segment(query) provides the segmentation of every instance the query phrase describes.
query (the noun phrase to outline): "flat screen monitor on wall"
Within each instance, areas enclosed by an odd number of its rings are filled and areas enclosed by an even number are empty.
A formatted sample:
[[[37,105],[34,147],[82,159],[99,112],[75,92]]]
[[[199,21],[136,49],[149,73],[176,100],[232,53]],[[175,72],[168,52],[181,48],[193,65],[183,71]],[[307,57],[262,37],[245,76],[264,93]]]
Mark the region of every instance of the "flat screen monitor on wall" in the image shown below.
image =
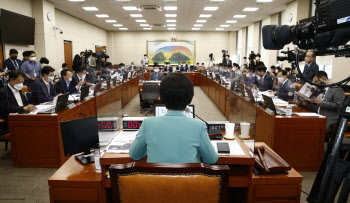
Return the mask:
[[[9,11],[4,9],[0,9],[0,39],[2,42],[18,44],[23,44],[34,45],[35,19],[30,17],[29,17]]]

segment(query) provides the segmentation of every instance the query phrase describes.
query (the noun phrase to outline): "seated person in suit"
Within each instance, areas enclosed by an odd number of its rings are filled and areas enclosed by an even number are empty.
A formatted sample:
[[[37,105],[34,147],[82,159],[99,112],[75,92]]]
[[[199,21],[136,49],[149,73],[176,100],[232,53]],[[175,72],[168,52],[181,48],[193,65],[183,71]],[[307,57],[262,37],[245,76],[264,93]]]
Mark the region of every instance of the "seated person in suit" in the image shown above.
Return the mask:
[[[231,90],[234,90],[238,91],[240,90],[240,86],[241,82],[245,81],[244,80],[243,74],[240,70],[240,68],[238,64],[236,63],[234,63],[232,64],[233,68],[232,66],[231,79]]]
[[[71,94],[77,91],[76,90],[76,89],[72,82],[72,72],[71,72],[67,69],[65,69],[61,71],[61,77],[57,83],[56,82],[55,88],[56,86],[56,91],[57,93],[61,93],[63,94],[69,92]]]
[[[287,77],[287,71],[283,70],[282,70],[276,75],[278,82],[278,87],[277,85],[274,89],[274,91],[270,90],[267,90],[271,93],[278,96],[281,99],[287,101],[292,101],[294,97],[294,93],[295,89],[294,85]]]
[[[31,92],[32,92],[32,96],[33,104],[37,105],[41,103],[52,101],[57,94],[55,89],[52,83],[54,81],[55,69],[54,69],[50,66],[46,66],[42,68],[41,72],[42,78],[39,79],[35,82],[33,84]]]
[[[197,62],[195,67],[194,65],[194,70],[192,71],[198,71],[198,69],[200,66],[198,62]]]
[[[187,67],[187,71],[185,72],[190,72],[191,70],[191,63],[189,61],[186,66]]]
[[[343,104],[345,98],[345,94],[342,88],[338,87],[328,87],[324,88],[318,87],[318,88],[323,90],[323,97],[314,97],[310,102],[305,100],[302,102],[298,102],[299,105],[304,108],[321,115],[326,116],[327,120],[326,129],[326,133],[329,134],[332,132],[331,124],[336,123],[339,116],[337,112],[338,110]],[[313,82],[317,84],[323,83],[327,85],[330,84],[327,73],[323,71],[319,71],[313,78]]]
[[[273,81],[270,75],[266,72],[267,68],[263,65],[258,65],[260,66],[257,66],[256,70],[258,74],[256,82],[256,84],[260,91],[264,91],[271,90],[273,85]]]
[[[136,67],[135,68],[134,62],[131,62],[131,64],[128,69],[130,71],[134,71]]]
[[[170,62],[167,62],[167,66],[166,67],[168,72],[171,72],[169,73],[173,72],[173,68],[170,64]]]
[[[155,72],[151,73],[149,80],[150,81],[161,81],[163,78],[163,72],[162,74],[159,70],[159,68],[157,65],[154,69],[154,71]]]
[[[248,68],[246,74],[245,81],[253,84],[256,84],[256,80],[257,78],[255,74],[255,72],[253,68]]]
[[[182,67],[180,62],[179,62],[175,69],[175,71],[181,71],[181,67]]]
[[[71,82],[72,84],[75,88],[75,92],[79,92],[81,87],[87,85],[88,85],[86,77],[87,75],[86,67],[82,66],[80,66],[77,71],[75,75],[72,78],[72,82]]]
[[[187,72],[187,67],[186,62],[182,62],[181,70],[179,71],[183,72]]]
[[[218,155],[210,141],[207,131],[205,122],[195,119],[186,117],[183,112],[187,105],[191,103],[194,93],[193,85],[190,79],[185,75],[178,73],[172,73],[164,78],[160,85],[160,96],[169,112],[165,115],[160,117],[148,118],[144,120],[138,132],[129,152],[131,158],[138,161],[147,155],[147,162],[154,163],[200,163],[202,158],[203,162],[210,164],[215,164],[218,159]]]
[[[61,71],[67,69],[68,71],[69,67],[68,64],[64,63],[62,64],[62,68],[58,70],[56,77],[57,76],[56,78],[60,78],[61,76]]]
[[[15,49],[10,49],[9,54],[9,58],[3,61],[3,68],[5,71],[18,70],[19,70],[22,64],[22,61],[18,59],[17,60],[18,55],[18,51]]]
[[[125,64],[121,63],[120,63],[117,69],[118,74],[121,76],[124,76],[122,75],[126,74],[125,68]]]
[[[36,107],[32,105],[28,104],[28,102],[25,96],[23,95],[21,90],[23,86],[24,80],[26,76],[22,71],[18,70],[14,70],[10,72],[9,73],[9,80],[8,85],[1,89],[0,92],[0,119],[2,119],[6,121],[2,123],[0,123],[0,135],[2,135],[8,133],[8,117],[9,113],[22,113],[26,111],[28,112],[31,111],[36,110]]]

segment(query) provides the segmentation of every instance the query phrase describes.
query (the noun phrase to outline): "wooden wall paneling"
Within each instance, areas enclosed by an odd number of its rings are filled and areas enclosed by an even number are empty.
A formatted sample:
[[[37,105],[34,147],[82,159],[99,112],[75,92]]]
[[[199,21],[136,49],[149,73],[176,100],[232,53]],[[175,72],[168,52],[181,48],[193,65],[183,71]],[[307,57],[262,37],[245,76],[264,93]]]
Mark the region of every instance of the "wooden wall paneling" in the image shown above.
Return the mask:
[[[73,42],[69,41],[64,40],[64,51],[65,63],[68,64],[69,70],[72,71],[72,43]]]

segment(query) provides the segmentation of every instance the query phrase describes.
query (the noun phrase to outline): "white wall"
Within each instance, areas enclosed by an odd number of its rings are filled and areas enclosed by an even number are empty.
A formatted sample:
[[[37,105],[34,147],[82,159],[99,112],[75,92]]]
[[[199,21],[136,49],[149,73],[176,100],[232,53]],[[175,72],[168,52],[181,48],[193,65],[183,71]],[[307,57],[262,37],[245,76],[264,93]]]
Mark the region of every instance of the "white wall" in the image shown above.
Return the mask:
[[[122,63],[129,64],[134,61],[136,66],[141,64],[141,59],[146,52],[147,46],[147,40],[152,41],[160,40],[169,41],[171,40],[171,36],[175,35],[178,41],[184,40],[189,41],[196,41],[196,62],[204,63],[207,65],[209,61],[209,54],[214,53],[215,63],[220,63],[222,60],[222,55],[221,50],[225,49],[229,49],[230,39],[230,32],[164,32],[160,31],[144,32],[134,32],[131,31],[127,32],[109,32],[108,36],[108,40],[107,51],[113,55],[112,59],[112,63],[117,64]]]

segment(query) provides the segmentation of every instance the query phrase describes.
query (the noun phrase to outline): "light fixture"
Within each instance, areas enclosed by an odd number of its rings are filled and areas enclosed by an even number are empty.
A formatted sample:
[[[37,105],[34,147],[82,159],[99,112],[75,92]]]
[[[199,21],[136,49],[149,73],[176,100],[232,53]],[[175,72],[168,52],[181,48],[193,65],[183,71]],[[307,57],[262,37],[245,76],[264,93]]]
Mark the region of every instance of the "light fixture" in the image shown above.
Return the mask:
[[[103,18],[107,18],[110,17],[106,14],[96,14],[96,17]]]
[[[171,11],[177,10],[177,6],[164,6],[164,10],[173,10]]]
[[[220,25],[220,27],[229,27],[231,25],[222,24],[224,25]]]
[[[237,21],[233,20],[229,20],[225,22],[228,23],[232,23],[230,24],[234,23],[237,23]]]
[[[233,18],[245,18],[247,16],[245,15],[234,15]]]
[[[200,28],[192,28],[192,30],[200,30]]]
[[[126,6],[122,8],[125,10],[130,11],[138,10],[137,7],[131,6]]]
[[[258,0],[255,2],[262,3],[266,3],[274,1],[272,0]]]
[[[128,30],[128,28],[119,28],[119,30]]]
[[[141,27],[148,27],[150,25],[148,24],[140,24]]]
[[[167,23],[176,23],[176,20],[166,20]]]
[[[165,14],[165,17],[177,17],[177,14]]]
[[[176,24],[167,24],[167,27],[176,27]]]
[[[259,10],[259,8],[255,7],[247,7],[243,9],[243,11],[247,11],[251,12]]]
[[[83,7],[84,10],[89,11],[98,11],[99,9],[95,7]]]
[[[208,21],[206,20],[198,20],[195,22],[200,23],[206,23]]]
[[[82,2],[86,0],[69,0],[67,1],[76,2]]]
[[[198,17],[209,18],[213,15],[209,14],[202,14]]]
[[[115,20],[104,20],[108,23],[114,23],[118,21]]]
[[[152,28],[143,28],[143,30],[152,30]]]
[[[143,17],[142,14],[130,14],[131,17]]]
[[[113,26],[118,27],[123,27],[123,25],[121,24],[113,24]]]
[[[205,7],[204,10],[207,11],[215,11],[219,8],[217,7]]]
[[[194,27],[202,27],[204,25],[202,24],[194,24]]]
[[[215,30],[221,31],[225,29],[223,28],[216,28]]]
[[[166,28],[169,30],[176,30],[176,28]]]

